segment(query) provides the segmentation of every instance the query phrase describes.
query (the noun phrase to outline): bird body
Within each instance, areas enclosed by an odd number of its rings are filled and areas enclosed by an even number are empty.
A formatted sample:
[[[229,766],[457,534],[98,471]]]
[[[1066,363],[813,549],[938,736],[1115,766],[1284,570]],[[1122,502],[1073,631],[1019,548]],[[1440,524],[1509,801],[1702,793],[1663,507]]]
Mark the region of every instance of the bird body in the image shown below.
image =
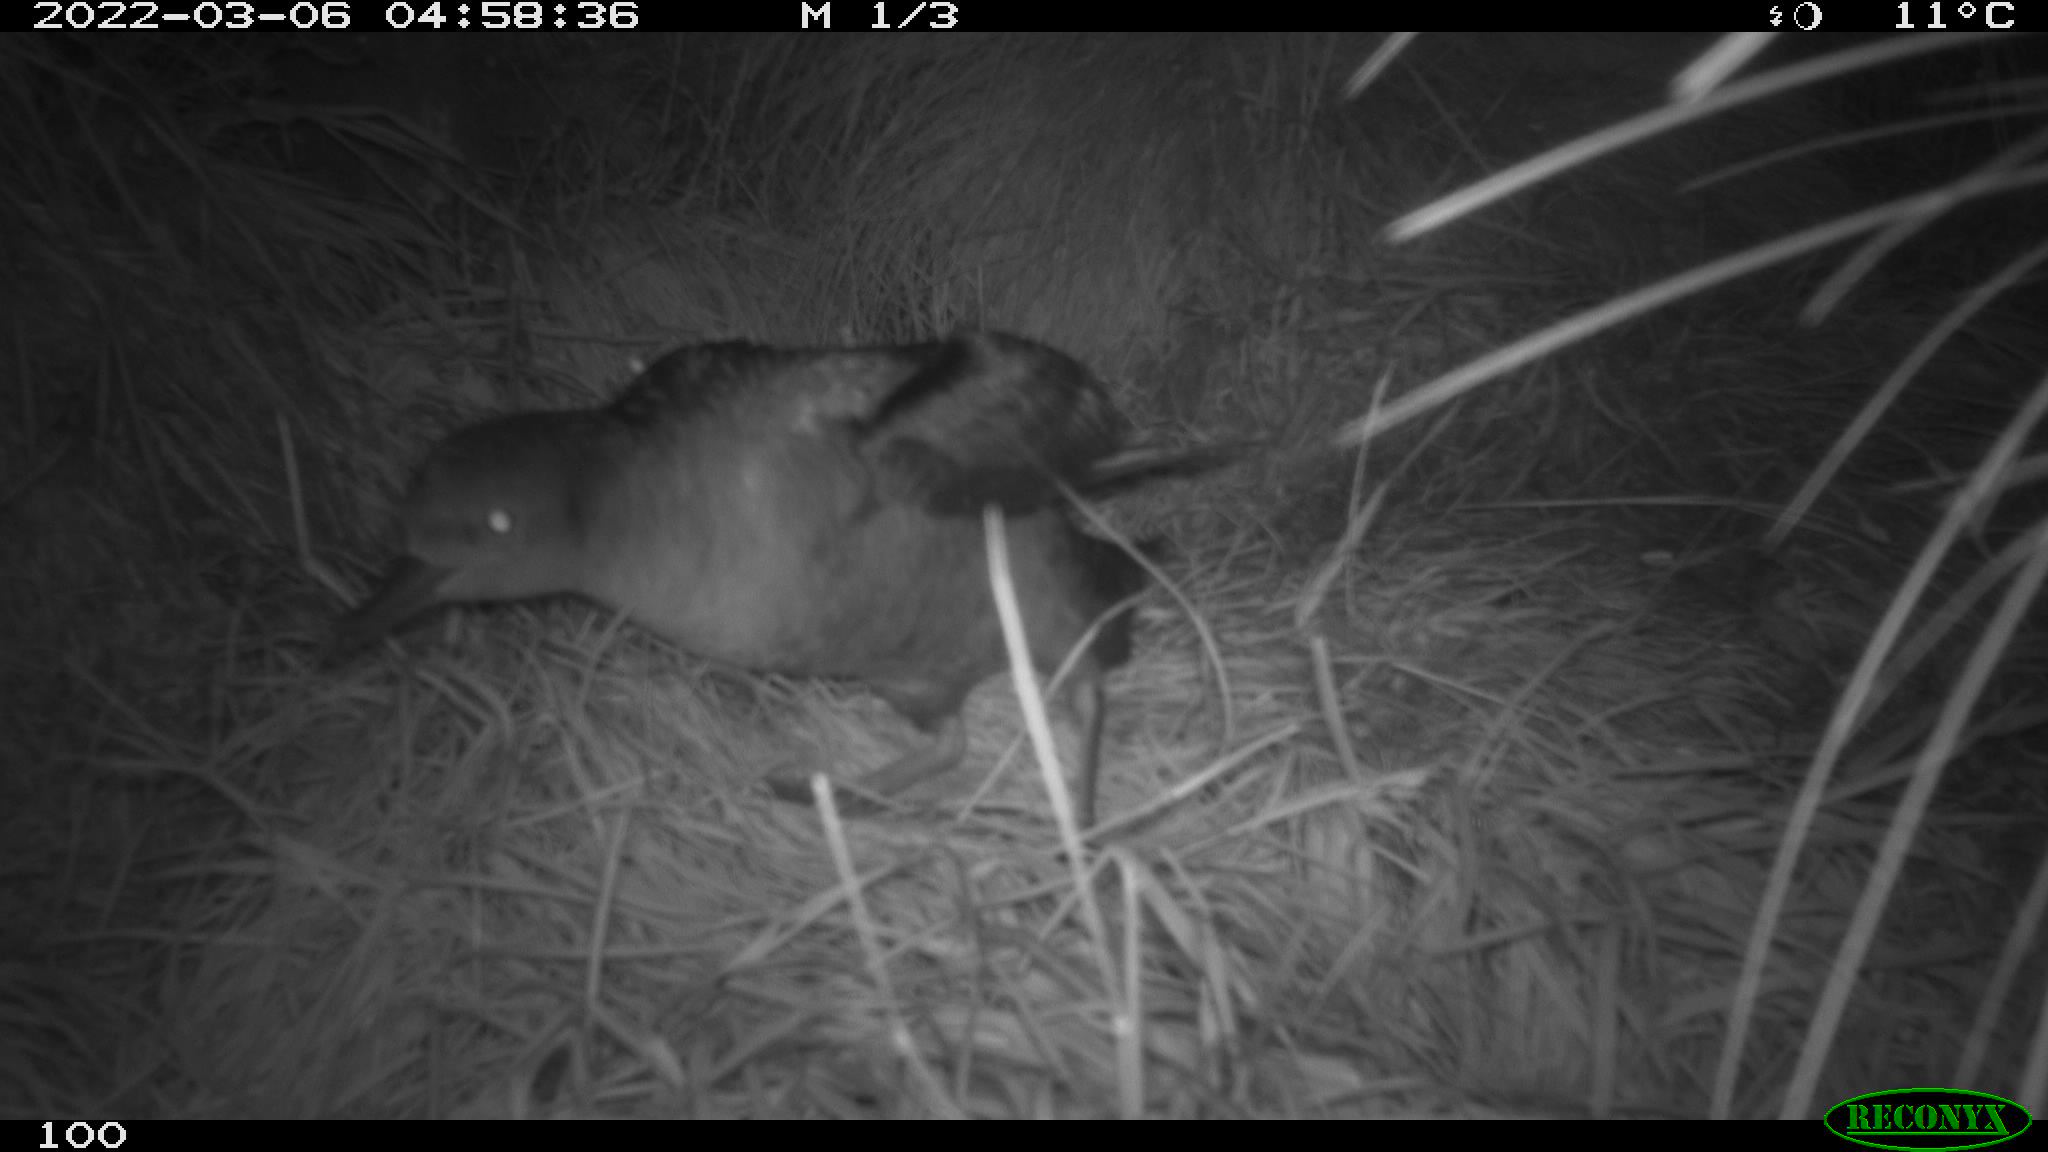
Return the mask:
[[[1142,587],[1142,569],[1118,547],[1078,531],[1061,496],[1062,485],[1084,490],[1120,446],[1125,428],[1099,382],[1071,358],[1028,339],[972,332],[942,343],[844,350],[785,350],[738,343],[690,346],[663,356],[604,408],[502,416],[456,432],[433,449],[400,507],[407,554],[342,629],[346,643],[374,639],[437,604],[577,593],[611,606],[694,654],[750,669],[862,680],[920,728],[942,730],[941,748],[872,777],[891,791],[951,765],[965,748],[958,716],[968,691],[1007,664],[985,564],[981,507],[1004,508],[1012,567],[1034,663],[1048,673],[1103,615]],[[1128,657],[1128,604],[1098,632],[1077,673],[1090,738],[1083,781],[1091,793],[1101,673]]]

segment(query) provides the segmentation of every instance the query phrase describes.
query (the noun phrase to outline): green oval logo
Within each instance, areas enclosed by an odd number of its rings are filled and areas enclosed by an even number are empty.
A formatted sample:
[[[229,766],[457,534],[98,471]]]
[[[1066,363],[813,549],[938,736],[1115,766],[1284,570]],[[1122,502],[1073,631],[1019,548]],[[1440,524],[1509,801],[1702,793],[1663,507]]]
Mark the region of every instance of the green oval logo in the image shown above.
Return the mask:
[[[2031,1127],[2031,1117],[2022,1107],[1997,1095],[1961,1089],[1916,1088],[1879,1091],[1852,1097],[1832,1107],[1823,1119],[1827,1127],[1845,1140],[1868,1147],[1909,1152],[1948,1152],[1989,1147],[2012,1139]]]

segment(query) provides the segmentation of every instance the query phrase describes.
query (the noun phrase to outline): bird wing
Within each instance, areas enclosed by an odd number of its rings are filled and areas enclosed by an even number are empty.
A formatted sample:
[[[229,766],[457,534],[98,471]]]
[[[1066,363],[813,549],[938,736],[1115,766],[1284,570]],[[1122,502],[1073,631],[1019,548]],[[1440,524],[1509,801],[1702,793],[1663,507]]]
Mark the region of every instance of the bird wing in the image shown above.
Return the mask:
[[[992,502],[1013,513],[1041,507],[1057,498],[1061,484],[1082,480],[1096,460],[1116,450],[1126,427],[1102,387],[1082,365],[1055,350],[1021,338],[992,333],[968,333],[941,344],[922,367],[888,394],[862,423],[861,437],[884,492],[919,501],[936,513],[965,516]]]

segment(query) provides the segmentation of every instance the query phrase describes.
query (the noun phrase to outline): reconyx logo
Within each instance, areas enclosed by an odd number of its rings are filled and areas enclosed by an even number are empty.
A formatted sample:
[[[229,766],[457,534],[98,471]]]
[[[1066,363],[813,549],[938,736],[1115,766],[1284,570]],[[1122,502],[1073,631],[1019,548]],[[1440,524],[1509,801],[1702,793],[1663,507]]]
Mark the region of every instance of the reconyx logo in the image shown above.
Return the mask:
[[[1956,1089],[1919,1088],[1873,1092],[1840,1102],[1827,1112],[1824,1123],[1845,1140],[1870,1147],[1905,1152],[1941,1152],[1988,1147],[2011,1139],[2030,1128],[2031,1118],[2025,1110],[2007,1099],[1985,1093]]]

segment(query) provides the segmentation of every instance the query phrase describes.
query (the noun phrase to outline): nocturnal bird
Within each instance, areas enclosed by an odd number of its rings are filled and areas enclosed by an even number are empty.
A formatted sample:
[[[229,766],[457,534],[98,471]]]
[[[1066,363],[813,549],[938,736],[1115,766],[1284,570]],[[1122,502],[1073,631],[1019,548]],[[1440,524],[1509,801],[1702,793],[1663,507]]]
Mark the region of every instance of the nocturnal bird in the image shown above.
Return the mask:
[[[1079,792],[1083,826],[1091,823],[1106,671],[1128,659],[1131,598],[1144,587],[1143,567],[1121,548],[1077,529],[1063,489],[1085,493],[1206,462],[1199,454],[1122,454],[1126,426],[1099,381],[1065,353],[1017,336],[975,331],[932,344],[804,351],[730,342],[683,347],[659,359],[603,408],[503,415],[453,433],[431,450],[399,508],[405,549],[376,592],[341,624],[341,648],[356,650],[441,604],[577,594],[612,607],[691,653],[746,669],[860,680],[930,737],[929,745],[859,780],[865,789],[889,795],[957,765],[967,748],[961,709],[970,690],[1008,664],[986,569],[982,507],[1003,509],[1014,581],[1034,665],[1047,675],[1103,616],[1072,676],[1071,700],[1084,734]]]

